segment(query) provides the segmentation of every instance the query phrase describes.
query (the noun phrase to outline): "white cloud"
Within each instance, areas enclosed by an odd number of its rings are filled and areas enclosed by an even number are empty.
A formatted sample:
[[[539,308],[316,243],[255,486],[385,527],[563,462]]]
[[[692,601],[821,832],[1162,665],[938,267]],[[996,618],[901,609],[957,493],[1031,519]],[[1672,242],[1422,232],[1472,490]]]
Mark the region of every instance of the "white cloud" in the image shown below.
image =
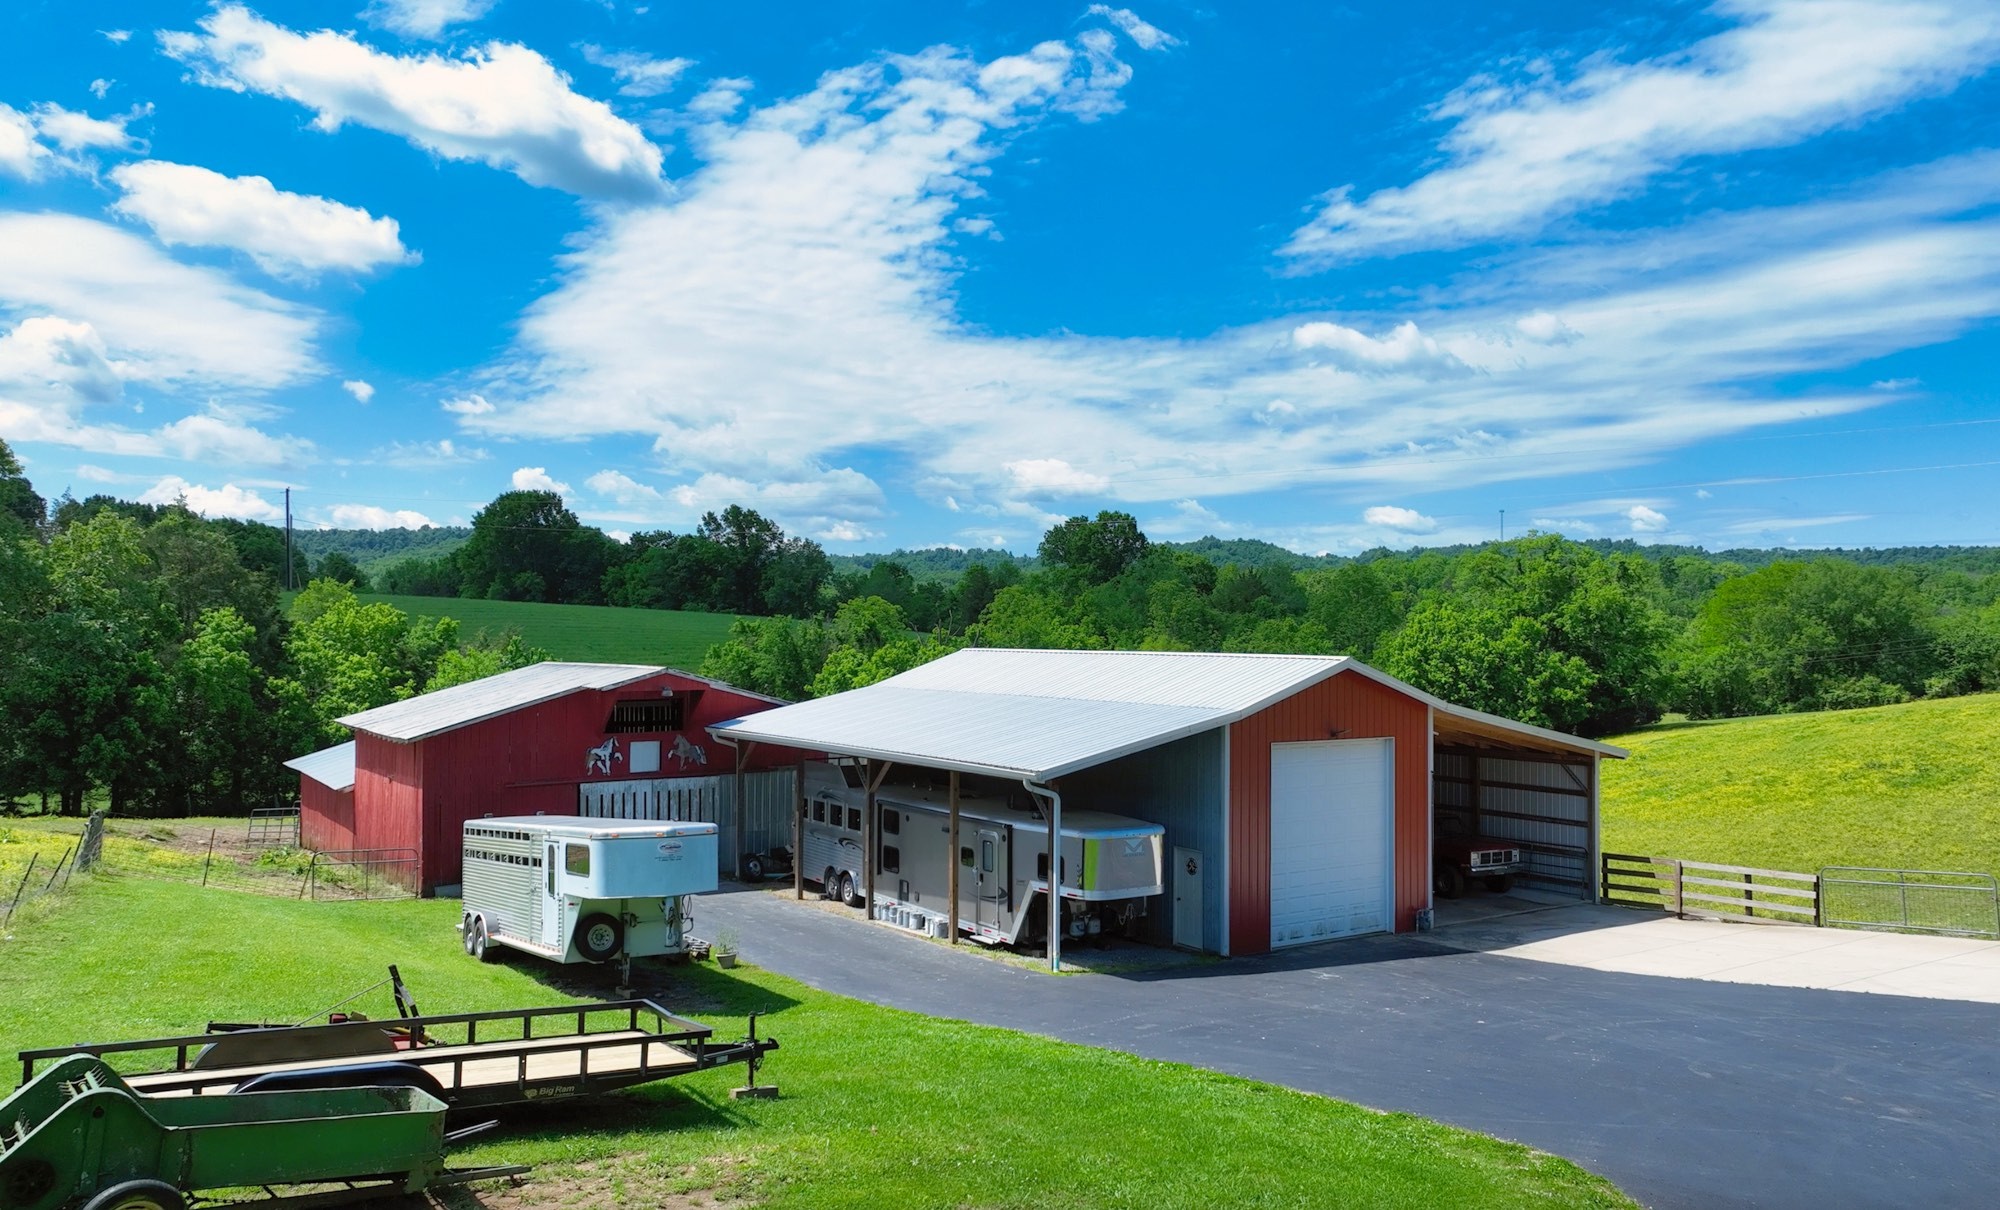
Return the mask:
[[[452,465],[461,465],[486,460],[490,454],[483,448],[457,446],[450,438],[432,442],[393,442],[389,446],[375,450],[370,456],[374,462],[401,469],[421,469]]]
[[[38,141],[35,125],[30,117],[0,102],[0,170],[26,180],[37,180],[53,158],[49,150]]]
[[[1631,531],[1635,533],[1657,533],[1665,530],[1669,523],[1668,516],[1646,505],[1633,505],[1622,514],[1629,523]]]
[[[1014,132],[1053,120],[1089,66],[1080,50],[1056,47],[991,65],[945,49],[829,73],[812,91],[693,129],[690,152],[700,163],[671,202],[614,213],[580,237],[554,288],[523,315],[514,348],[477,378],[485,393],[465,426],[498,439],[650,441],[663,475],[702,478],[667,492],[673,507],[752,501],[741,490],[815,480],[823,466],[859,463],[953,501],[983,529],[1040,526],[1051,489],[1103,497],[1104,506],[1312,488],[1340,498],[1353,522],[1299,533],[1300,549],[1350,549],[1382,539],[1358,519],[1364,504],[1422,490],[1605,471],[1653,461],[1701,440],[1882,405],[1884,393],[1826,385],[1842,370],[2000,318],[2000,155],[1971,156],[1874,182],[1848,196],[1709,219],[1468,265],[1443,304],[1403,303],[1395,315],[1294,316],[1193,338],[1000,337],[959,317],[952,227]],[[1518,323],[1549,314],[1581,339],[1537,342]],[[865,520],[833,499],[810,515]]]
[[[1105,476],[1081,470],[1059,457],[1015,461],[1004,464],[1004,468],[1012,477],[1014,485],[1025,498],[1036,498],[1100,494],[1109,487],[1109,481]]]
[[[1913,98],[1947,91],[2000,57],[2000,10],[1987,3],[1900,3],[1893,0],[1722,0],[1713,10],[1732,24],[1689,46],[1633,63],[1592,55],[1567,79],[1538,59],[1519,78],[1474,77],[1434,108],[1432,116],[1452,124],[1441,142],[1444,164],[1407,186],[1385,188],[1356,201],[1351,187],[1338,188],[1281,251],[1307,268],[1383,253],[1462,246],[1534,229],[1553,218],[1638,192],[1652,179],[1693,157],[1784,146],[1892,110]]]
[[[638,506],[661,501],[663,496],[660,490],[639,482],[620,472],[607,469],[594,474],[585,480],[586,486],[600,496],[610,498],[625,506]]]
[[[358,272],[417,259],[401,244],[397,221],[320,197],[277,190],[269,179],[259,176],[231,177],[198,166],[151,160],[118,166],[110,176],[125,193],[113,206],[114,211],[148,225],[165,244],[226,247],[245,252],[267,271],[277,273],[341,270]]]
[[[435,524],[427,515],[411,510],[388,510],[378,506],[357,504],[337,504],[326,511],[325,519],[333,528],[350,529],[381,530],[401,528],[408,529],[420,529]]]
[[[126,131],[126,127],[132,120],[150,113],[150,107],[140,107],[120,116],[98,118],[51,103],[43,103],[34,108],[34,124],[41,136],[67,152],[100,149],[126,151],[139,149],[144,145]]]
[[[1913,377],[1899,377],[1874,381],[1870,385],[1873,390],[1888,392],[1902,392],[1921,385],[1921,379]]]
[[[440,406],[446,412],[464,416],[481,416],[491,414],[496,410],[493,404],[477,393],[470,393],[463,397],[443,401]]]
[[[1300,325],[1292,331],[1292,343],[1298,348],[1322,352],[1329,363],[1353,372],[1366,375],[1407,374],[1424,378],[1458,377],[1472,373],[1471,368],[1432,338],[1421,333],[1415,322],[1400,323],[1382,338],[1373,338],[1352,328],[1329,322],[1317,321]]]
[[[124,29],[100,30],[101,35],[114,44],[122,44],[129,40],[132,31]]]
[[[88,482],[107,483],[116,483],[128,481],[128,477],[112,470],[87,463],[79,463],[74,469],[75,476]]]
[[[433,53],[391,56],[329,29],[302,35],[268,22],[240,5],[223,5],[201,19],[202,33],[170,32],[159,35],[167,53],[189,65],[201,84],[289,99],[316,112],[314,126],[331,133],[350,122],[395,134],[445,158],[478,161],[513,173],[529,183],[605,200],[644,200],[662,197],[661,154],[634,125],[620,118],[603,102],[579,95],[544,57],[523,46],[495,41],[456,59]]]
[[[372,0],[361,14],[362,19],[372,25],[415,39],[438,39],[449,26],[477,21],[492,8],[494,0]]]
[[[358,379],[343,380],[340,386],[358,402],[365,405],[371,401],[376,393],[376,388],[367,381]]]
[[[190,387],[221,391],[261,391],[298,382],[319,371],[311,346],[318,326],[318,314],[245,286],[215,270],[176,263],[147,241],[112,225],[69,215],[0,212],[0,313],[55,315],[91,326],[126,380],[164,387]]]
[[[884,536],[879,532],[849,521],[838,521],[822,529],[815,531],[813,535],[815,539],[825,542],[860,542]]]
[[[270,521],[282,519],[283,509],[254,491],[229,483],[214,489],[187,481],[177,476],[166,476],[140,496],[140,503],[161,505],[183,500],[192,511],[203,516],[236,518],[246,520]]]
[[[585,44],[580,49],[587,62],[610,70],[620,83],[620,94],[636,97],[654,97],[669,91],[693,61],[685,58],[660,59],[636,51],[609,51],[592,44]]]
[[[1713,493],[1704,488],[1695,490],[1696,499],[1707,500],[1713,498]]]
[[[92,80],[88,87],[90,92],[100,100],[104,99],[114,84],[114,80],[103,78],[97,78]]]
[[[1801,528],[1810,528],[1839,525],[1871,519],[1871,514],[1846,513],[1825,515],[1764,517],[1733,522],[1722,527],[1723,532],[1736,535],[1751,534],[1765,534]]]
[[[1149,51],[1173,47],[1181,44],[1181,40],[1163,31],[1140,18],[1131,9],[1113,8],[1105,4],[1091,4],[1086,11],[1087,15],[1101,17],[1107,20],[1127,35],[1143,50]]]
[[[1558,317],[1546,311],[1538,311],[1516,321],[1514,326],[1517,334],[1534,342],[1547,345],[1566,344],[1578,339],[1578,334]]]
[[[223,414],[206,413],[184,417],[157,430],[155,435],[165,451],[190,462],[278,466],[293,465],[309,460],[312,452],[311,442],[288,436],[274,436],[236,418]]]
[[[1428,534],[1438,529],[1438,521],[1415,510],[1398,506],[1375,506],[1365,509],[1362,520],[1367,524],[1413,534]]]
[[[523,467],[514,471],[511,477],[511,485],[516,490],[543,491],[556,493],[563,496],[568,496],[571,490],[568,484],[557,481],[550,477],[544,467]]]
[[[751,79],[742,77],[726,77],[712,80],[686,104],[686,110],[700,119],[719,120],[733,114],[742,104],[746,94],[755,86]]]

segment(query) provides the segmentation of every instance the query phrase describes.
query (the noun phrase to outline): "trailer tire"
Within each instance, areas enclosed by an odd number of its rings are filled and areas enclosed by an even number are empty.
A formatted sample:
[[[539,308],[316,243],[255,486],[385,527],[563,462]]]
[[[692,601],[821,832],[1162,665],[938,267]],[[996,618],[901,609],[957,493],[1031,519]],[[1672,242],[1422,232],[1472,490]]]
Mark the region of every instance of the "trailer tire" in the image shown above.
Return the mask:
[[[744,856],[741,868],[743,881],[758,882],[764,878],[764,864],[761,856],[754,854]]]
[[[830,867],[823,872],[821,879],[821,898],[825,900],[832,900],[836,898],[837,890],[837,879],[835,871]]]
[[[461,923],[462,944],[465,953],[469,956],[474,956],[474,938],[472,918],[468,915]]]
[[[498,948],[492,944],[483,917],[475,916],[472,920],[468,953],[483,963],[493,963],[498,961],[500,956]]]
[[[83,1210],[186,1210],[186,1200],[179,1191],[167,1183],[151,1179],[141,1179],[123,1182],[98,1192],[85,1203]]]
[[[839,876],[836,899],[843,904],[850,907],[859,906],[852,875],[843,871]]]
[[[579,921],[574,937],[577,950],[588,960],[602,962],[615,956],[623,946],[624,932],[622,924],[614,917],[605,913],[591,913]]]

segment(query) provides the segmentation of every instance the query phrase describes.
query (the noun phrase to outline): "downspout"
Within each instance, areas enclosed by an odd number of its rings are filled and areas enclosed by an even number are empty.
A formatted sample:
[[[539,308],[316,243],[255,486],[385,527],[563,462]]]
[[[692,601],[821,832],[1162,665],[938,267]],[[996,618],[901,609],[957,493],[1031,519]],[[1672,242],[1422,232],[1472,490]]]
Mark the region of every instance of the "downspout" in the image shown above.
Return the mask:
[[[1050,801],[1049,832],[1049,849],[1048,960],[1051,973],[1059,973],[1062,929],[1060,895],[1062,876],[1061,847],[1060,843],[1062,800],[1060,793],[1052,787],[1044,786],[1025,778],[1021,782],[1031,795],[1045,797]]]

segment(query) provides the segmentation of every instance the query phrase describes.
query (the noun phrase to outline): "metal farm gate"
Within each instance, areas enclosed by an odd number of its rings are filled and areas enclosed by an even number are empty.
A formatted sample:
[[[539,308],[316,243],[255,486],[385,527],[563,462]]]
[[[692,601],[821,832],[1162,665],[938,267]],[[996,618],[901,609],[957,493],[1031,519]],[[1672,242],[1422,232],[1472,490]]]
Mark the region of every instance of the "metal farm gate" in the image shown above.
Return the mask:
[[[797,774],[794,768],[744,773],[743,845],[737,845],[734,774],[694,777],[669,777],[583,783],[579,788],[579,814],[589,818],[710,822],[718,824],[721,873],[734,876],[736,854],[762,851],[791,844],[792,822],[798,800]]]
[[[1433,781],[1434,827],[1441,836],[1454,817],[1466,834],[1510,841],[1521,850],[1526,869],[1516,877],[1531,888],[1584,899],[1595,896],[1597,874],[1593,851],[1594,769],[1588,757],[1574,762],[1537,754],[1439,746],[1436,750]]]

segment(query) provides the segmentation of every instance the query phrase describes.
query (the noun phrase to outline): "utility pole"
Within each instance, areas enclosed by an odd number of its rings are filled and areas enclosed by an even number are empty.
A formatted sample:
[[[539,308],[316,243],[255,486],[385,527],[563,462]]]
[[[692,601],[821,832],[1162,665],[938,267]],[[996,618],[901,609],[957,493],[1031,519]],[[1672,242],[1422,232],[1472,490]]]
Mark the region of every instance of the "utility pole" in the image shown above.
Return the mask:
[[[285,502],[285,587],[288,592],[294,588],[292,545],[292,528],[291,489],[287,486],[284,490]]]
[[[1504,543],[1505,539],[1505,512],[1504,508],[1500,510],[1500,541]]]

